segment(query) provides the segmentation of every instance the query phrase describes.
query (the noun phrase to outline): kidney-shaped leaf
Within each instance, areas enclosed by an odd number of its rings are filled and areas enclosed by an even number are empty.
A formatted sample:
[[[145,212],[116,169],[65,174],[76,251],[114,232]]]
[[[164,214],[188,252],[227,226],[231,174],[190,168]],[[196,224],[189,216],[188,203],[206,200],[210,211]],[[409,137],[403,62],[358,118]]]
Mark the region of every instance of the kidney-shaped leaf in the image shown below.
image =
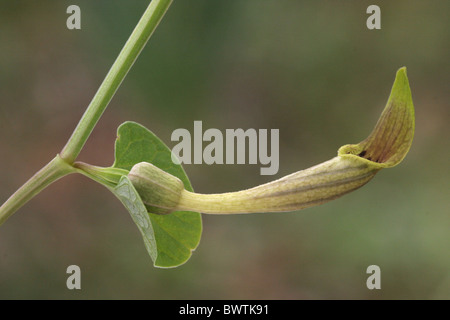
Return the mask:
[[[156,267],[175,267],[181,265],[189,259],[192,251],[198,246],[201,237],[202,227],[202,222],[200,213],[180,211],[165,215],[159,215],[147,212],[144,205],[137,192],[129,180],[124,175],[113,191],[122,202],[128,210],[142,234],[147,249]],[[118,129],[117,138],[115,146],[115,161],[113,167],[129,170],[136,164],[140,162],[148,162],[177,177],[183,182],[186,190],[193,191],[187,176],[181,165],[172,163],[170,150],[162,141],[146,128],[134,122],[125,122]]]

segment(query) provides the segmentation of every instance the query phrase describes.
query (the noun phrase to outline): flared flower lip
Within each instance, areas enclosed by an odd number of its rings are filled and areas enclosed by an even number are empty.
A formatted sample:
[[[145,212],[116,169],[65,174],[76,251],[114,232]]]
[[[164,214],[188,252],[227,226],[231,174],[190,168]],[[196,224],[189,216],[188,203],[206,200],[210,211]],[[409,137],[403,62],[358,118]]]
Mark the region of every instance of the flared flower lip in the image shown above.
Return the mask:
[[[338,151],[339,156],[361,160],[374,168],[387,168],[396,166],[403,160],[411,147],[414,135],[415,123],[414,107],[406,71],[406,67],[402,67],[397,72],[395,80],[387,104],[370,136],[358,144],[350,144],[342,146]]]

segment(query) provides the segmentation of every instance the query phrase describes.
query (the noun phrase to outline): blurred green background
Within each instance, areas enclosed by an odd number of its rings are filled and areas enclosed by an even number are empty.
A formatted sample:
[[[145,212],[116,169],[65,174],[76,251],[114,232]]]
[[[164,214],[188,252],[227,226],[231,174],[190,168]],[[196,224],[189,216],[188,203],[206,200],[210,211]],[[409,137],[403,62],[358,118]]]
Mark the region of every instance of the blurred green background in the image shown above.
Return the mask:
[[[203,128],[280,129],[280,170],[276,176],[260,176],[259,165],[188,165],[184,166],[197,192],[226,192],[251,187],[330,159],[342,144],[359,142],[369,134],[386,103],[397,69],[406,65],[416,110],[416,133],[411,152],[397,168],[382,171],[366,187],[325,205],[291,213],[226,216],[204,216],[202,241],[189,262],[176,269],[154,269],[137,229],[126,210],[105,188],[75,174],[58,181],[22,208],[0,228],[0,299],[405,299],[450,299],[449,170],[449,65],[450,43],[449,1],[400,1],[176,0],[134,66],[93,133],[79,159],[94,164],[107,166],[113,163],[113,146],[117,127],[125,120],[134,120],[148,127],[172,148],[171,132],[179,127],[193,131],[193,120],[203,120]],[[61,150],[101,82],[149,1],[86,0],[66,1],[0,1],[0,164],[0,203],[6,200],[20,185]],[[66,9],[71,3],[81,6],[82,30],[70,31],[66,28]],[[69,291],[66,287],[66,268],[73,263],[81,267],[82,290]],[[366,8],[373,3],[381,7],[382,30],[366,29]],[[366,268],[373,263],[381,268],[381,290],[366,289]]]

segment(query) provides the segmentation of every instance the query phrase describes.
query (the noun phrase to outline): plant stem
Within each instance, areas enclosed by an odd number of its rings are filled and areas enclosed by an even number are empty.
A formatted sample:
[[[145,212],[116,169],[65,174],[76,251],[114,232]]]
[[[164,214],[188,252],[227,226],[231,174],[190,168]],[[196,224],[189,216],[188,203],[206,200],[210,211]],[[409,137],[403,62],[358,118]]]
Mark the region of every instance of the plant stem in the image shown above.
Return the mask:
[[[109,167],[109,168],[100,167],[81,162],[75,162],[73,165],[74,169],[79,173],[109,188],[114,188],[119,182],[122,176],[128,175],[129,171],[124,169],[116,168]]]
[[[58,156],[57,156],[40,170],[12,195],[0,208],[0,226],[16,211],[28,201],[51,183],[68,174],[76,172],[75,168],[68,164]]]
[[[32,177],[9,198],[0,208],[0,226],[17,210],[51,183],[66,175],[72,173],[82,171],[72,166],[82,149],[93,129],[125,77],[158,25],[173,0],[152,0],[123,48],[79,122],[72,135],[63,149],[55,158]]]
[[[78,124],[69,140],[61,152],[60,157],[70,164],[74,162],[81,151],[89,136],[123,80],[156,28],[173,0],[152,0],[148,7],[117,58],[91,102]]]

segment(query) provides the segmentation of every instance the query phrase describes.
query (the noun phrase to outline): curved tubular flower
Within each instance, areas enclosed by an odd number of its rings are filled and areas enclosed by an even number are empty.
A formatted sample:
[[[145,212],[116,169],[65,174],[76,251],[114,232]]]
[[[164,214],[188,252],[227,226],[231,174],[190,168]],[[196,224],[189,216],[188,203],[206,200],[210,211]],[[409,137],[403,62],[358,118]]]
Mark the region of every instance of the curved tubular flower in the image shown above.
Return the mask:
[[[192,211],[213,214],[226,214],[294,211],[321,204],[337,198],[361,187],[373,178],[381,169],[393,167],[401,162],[409,150],[413,140],[415,123],[414,118],[414,109],[405,67],[398,70],[387,104],[374,129],[368,138],[357,144],[344,145],[338,151],[338,155],[330,160],[305,170],[294,173],[277,180],[249,189],[236,192],[217,194],[199,194],[185,190],[182,183],[176,178],[148,163],[140,163],[134,166],[128,176],[139,193],[149,212],[165,214],[175,211]]]

